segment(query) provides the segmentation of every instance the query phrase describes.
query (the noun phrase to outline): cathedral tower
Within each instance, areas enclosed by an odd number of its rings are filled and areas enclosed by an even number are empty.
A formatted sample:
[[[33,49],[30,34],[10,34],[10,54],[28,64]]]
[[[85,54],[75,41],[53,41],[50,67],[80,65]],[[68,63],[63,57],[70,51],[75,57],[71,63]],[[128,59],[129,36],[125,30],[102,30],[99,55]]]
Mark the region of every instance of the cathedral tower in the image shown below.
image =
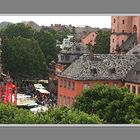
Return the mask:
[[[133,17],[131,16],[112,16],[111,19],[111,28],[112,26],[111,30],[110,43],[110,53],[117,53],[117,50],[119,47],[121,45],[126,41],[132,32],[132,23],[133,19],[132,21]]]

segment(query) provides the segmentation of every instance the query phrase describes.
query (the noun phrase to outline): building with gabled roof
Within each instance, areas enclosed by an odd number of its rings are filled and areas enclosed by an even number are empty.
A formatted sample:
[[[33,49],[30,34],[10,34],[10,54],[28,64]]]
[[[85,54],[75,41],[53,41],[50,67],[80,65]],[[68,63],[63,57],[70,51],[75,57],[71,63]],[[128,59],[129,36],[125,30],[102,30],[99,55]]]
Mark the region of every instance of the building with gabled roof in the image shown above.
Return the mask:
[[[97,32],[95,31],[85,31],[77,33],[76,33],[72,40],[75,42],[81,43],[83,45],[88,45],[89,44],[94,45],[96,42],[95,41],[97,34]]]
[[[112,54],[99,54],[93,55],[92,60],[91,58],[88,54],[84,54],[78,59],[74,62],[66,69],[60,74],[58,76],[58,105],[66,106],[70,106],[74,103],[75,97],[80,95],[84,89],[88,88],[93,87],[95,83],[105,84],[109,84],[111,86],[115,85],[119,87],[120,87],[124,86],[127,73],[132,69],[139,60],[139,56],[135,55]]]

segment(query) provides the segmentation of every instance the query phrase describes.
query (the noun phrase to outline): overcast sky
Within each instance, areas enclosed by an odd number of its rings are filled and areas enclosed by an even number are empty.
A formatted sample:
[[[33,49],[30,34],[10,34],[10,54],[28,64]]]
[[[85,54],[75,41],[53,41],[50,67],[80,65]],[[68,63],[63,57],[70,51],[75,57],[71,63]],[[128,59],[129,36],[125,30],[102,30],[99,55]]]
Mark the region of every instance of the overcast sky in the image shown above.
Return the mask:
[[[50,24],[63,24],[68,25],[70,24],[74,26],[84,25],[88,25],[92,27],[107,28],[111,28],[111,16],[84,16],[86,15],[82,16],[83,15],[78,16],[74,15],[76,16],[66,15],[68,16],[64,15],[60,16],[61,15],[56,16],[52,15],[46,16],[42,15],[36,16],[33,15],[33,16],[26,15],[28,16],[21,16],[23,15],[15,16],[16,15],[9,16],[1,15],[0,18],[0,22],[6,21],[9,22],[16,23],[24,21],[34,21],[36,23],[41,26],[43,25],[50,26]]]

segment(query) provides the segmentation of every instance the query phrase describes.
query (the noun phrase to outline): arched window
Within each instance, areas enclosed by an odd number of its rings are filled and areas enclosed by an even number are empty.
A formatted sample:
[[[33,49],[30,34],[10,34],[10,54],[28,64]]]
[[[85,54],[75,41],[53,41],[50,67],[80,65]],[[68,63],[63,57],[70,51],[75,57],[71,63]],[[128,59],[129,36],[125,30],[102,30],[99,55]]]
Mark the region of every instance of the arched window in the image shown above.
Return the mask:
[[[124,30],[121,31],[124,33]]]
[[[114,39],[111,41],[114,42]]]
[[[133,32],[137,32],[137,26],[135,24],[133,27]]]
[[[125,24],[125,21],[123,19],[122,24]]]
[[[113,49],[112,47],[112,53],[116,52],[115,51],[114,47]]]
[[[114,24],[116,21],[116,19],[114,19]]]

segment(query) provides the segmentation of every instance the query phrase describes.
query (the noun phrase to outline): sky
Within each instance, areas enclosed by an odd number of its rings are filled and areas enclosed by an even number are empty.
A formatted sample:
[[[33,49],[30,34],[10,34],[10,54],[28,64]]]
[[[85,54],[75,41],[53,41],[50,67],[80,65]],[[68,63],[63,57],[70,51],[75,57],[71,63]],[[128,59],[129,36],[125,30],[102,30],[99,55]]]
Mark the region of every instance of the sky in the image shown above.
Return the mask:
[[[85,16],[79,15],[80,16],[74,15],[75,16],[69,15],[51,15],[36,15],[38,16],[32,15],[25,15],[27,16],[19,15],[9,15],[11,16],[5,15],[0,15],[0,22],[6,21],[9,22],[16,23],[24,21],[33,21],[39,25],[42,26],[42,25],[46,26],[50,26],[52,24],[57,24],[68,25],[70,24],[74,26],[83,26],[87,25],[92,27],[107,28],[111,28],[111,16],[89,16],[89,15],[87,16],[83,15]]]

